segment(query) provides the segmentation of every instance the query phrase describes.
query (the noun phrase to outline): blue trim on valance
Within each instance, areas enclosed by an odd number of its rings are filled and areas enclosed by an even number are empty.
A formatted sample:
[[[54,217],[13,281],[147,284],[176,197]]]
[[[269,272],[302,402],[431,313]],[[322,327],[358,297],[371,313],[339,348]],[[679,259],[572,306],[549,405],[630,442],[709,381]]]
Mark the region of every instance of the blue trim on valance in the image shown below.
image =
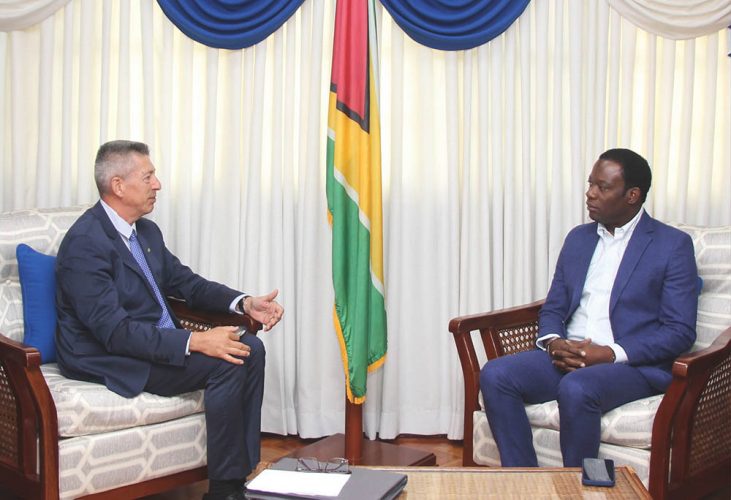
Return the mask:
[[[380,0],[398,25],[416,42],[429,47],[442,50],[464,50],[479,46],[500,35],[522,14],[530,0]],[[257,44],[273,33],[300,7],[304,0],[157,0],[165,15],[183,32],[192,39],[211,47],[230,49],[240,49]]]
[[[194,40],[211,47],[229,49],[240,49],[252,46],[262,41],[277,30],[300,6],[304,0],[157,0],[165,14],[181,31]]]
[[[474,48],[487,42],[503,33],[524,11],[530,0],[380,0],[398,25],[415,41],[432,48],[443,50],[462,50]]]

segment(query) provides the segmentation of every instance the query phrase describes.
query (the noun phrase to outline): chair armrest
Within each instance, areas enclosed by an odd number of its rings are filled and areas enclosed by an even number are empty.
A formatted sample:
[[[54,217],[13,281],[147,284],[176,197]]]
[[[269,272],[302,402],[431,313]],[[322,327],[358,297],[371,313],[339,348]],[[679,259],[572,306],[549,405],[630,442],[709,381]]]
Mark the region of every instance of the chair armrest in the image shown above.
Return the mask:
[[[479,330],[488,359],[493,359],[500,356],[534,349],[537,330],[538,312],[545,301],[541,300],[525,305],[483,313],[458,317],[450,321],[449,328],[455,337],[462,337],[466,334]]]
[[[250,333],[255,334],[262,329],[262,324],[252,318],[248,314],[224,313],[213,313],[191,309],[182,298],[168,297],[168,302],[176,316],[184,327],[191,330],[200,331],[205,331],[211,328],[219,326],[242,326]]]
[[[454,337],[463,374],[465,395],[464,404],[464,433],[463,466],[475,465],[472,455],[473,412],[479,408],[479,374],[481,368],[473,340],[472,332],[479,331],[482,347],[488,359],[494,359],[503,355],[534,349],[537,330],[538,312],[544,301],[538,301],[527,305],[453,318],[448,325]]]
[[[0,483],[14,485],[13,492],[31,497],[58,498],[58,429],[56,408],[40,368],[41,358],[38,350],[10,339],[0,333],[0,444]],[[51,479],[42,484],[38,482],[38,476]]]
[[[18,342],[0,333],[0,361],[5,361],[14,363],[29,369],[35,368],[39,368],[41,364],[40,352],[36,348],[28,346],[24,343]]]
[[[672,371],[673,379],[658,409],[653,426],[650,472],[650,492],[655,497],[675,496],[679,497],[700,496],[722,486],[731,467],[731,430],[728,423],[731,419],[731,328],[727,328],[708,348],[681,356],[674,362]]]

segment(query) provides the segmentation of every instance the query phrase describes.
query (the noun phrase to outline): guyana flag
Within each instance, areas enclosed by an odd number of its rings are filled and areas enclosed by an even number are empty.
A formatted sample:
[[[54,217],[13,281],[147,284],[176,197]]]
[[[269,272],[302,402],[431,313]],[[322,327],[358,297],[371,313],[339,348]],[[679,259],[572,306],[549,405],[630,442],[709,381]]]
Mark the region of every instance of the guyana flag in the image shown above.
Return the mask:
[[[387,341],[384,289],[380,147],[380,131],[377,96],[375,90],[375,26],[371,24],[373,4],[367,0],[337,0],[332,69],[329,99],[326,184],[329,218],[332,229],[332,269],[335,300],[334,321],[340,344],[346,379],[347,396],[350,402],[360,404],[365,400],[367,373],[379,367],[385,360]]]

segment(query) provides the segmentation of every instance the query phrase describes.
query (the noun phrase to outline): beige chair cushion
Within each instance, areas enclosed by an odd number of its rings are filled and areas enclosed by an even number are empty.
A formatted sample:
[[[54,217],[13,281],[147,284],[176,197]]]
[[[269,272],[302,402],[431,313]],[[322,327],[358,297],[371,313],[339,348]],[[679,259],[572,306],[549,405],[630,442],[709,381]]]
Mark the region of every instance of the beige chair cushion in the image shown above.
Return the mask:
[[[662,394],[631,402],[614,409],[604,414],[601,421],[601,442],[643,449],[649,449],[651,445],[651,434],[655,415],[662,399]],[[556,430],[560,429],[558,404],[555,400],[540,404],[526,405],[526,413],[532,427],[536,429],[547,429]],[[484,409],[481,393],[479,399],[483,415]]]
[[[22,342],[24,329],[21,287],[19,281],[8,279],[0,283],[0,332],[15,341]]]
[[[693,240],[699,274],[703,280],[703,289],[699,299],[698,315],[696,328],[697,338],[693,351],[707,347],[727,328],[731,325],[731,226],[715,227],[700,227],[681,224],[675,226],[688,233]]]
[[[171,397],[164,397],[144,392],[133,398],[125,398],[107,389],[104,385],[68,379],[61,375],[56,363],[42,365],[41,369],[57,408],[59,432],[60,437],[68,437],[110,432],[125,429],[168,421],[203,411],[203,394],[202,390]]]
[[[662,398],[662,394],[628,403],[606,413],[601,418],[601,442],[637,448],[649,449],[651,444],[651,434],[655,414]],[[559,430],[559,416],[558,405],[555,400],[541,404],[526,406],[526,412],[532,427]]]
[[[206,464],[206,431],[204,415],[199,413],[172,421],[109,432],[59,440],[59,473],[60,500],[66,500],[140,482],[146,480],[192,469]]]
[[[9,212],[0,214],[0,280],[18,280],[18,271],[15,250],[18,244],[25,243],[39,252],[49,255],[56,255],[59,246],[65,234],[74,221],[86,210],[89,206],[76,206],[63,208],[22,210]]]

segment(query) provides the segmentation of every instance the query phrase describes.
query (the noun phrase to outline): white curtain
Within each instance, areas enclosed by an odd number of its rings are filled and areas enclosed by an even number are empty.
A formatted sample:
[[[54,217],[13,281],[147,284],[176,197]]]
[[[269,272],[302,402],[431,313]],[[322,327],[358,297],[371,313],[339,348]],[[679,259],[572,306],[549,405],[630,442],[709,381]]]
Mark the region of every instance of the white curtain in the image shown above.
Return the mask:
[[[653,186],[646,208],[661,220],[711,225],[731,224],[731,99],[731,72],[724,31],[680,42],[653,35],[624,20],[605,3],[536,0],[506,33],[482,47],[462,52],[439,52],[416,44],[379,8],[386,281],[389,351],[385,366],[370,377],[365,416],[367,434],[390,438],[400,433],[462,435],[462,389],[458,359],[447,325],[452,316],[529,302],[545,295],[562,239],[570,228],[586,220],[583,197],[587,175],[598,154],[610,147],[629,147],[646,156],[654,170]],[[344,430],[344,377],[332,321],[330,239],[324,190],[326,119],[334,11],[333,0],[310,0],[276,33],[257,46],[239,51],[209,49],[189,40],[166,19],[155,1],[73,0],[53,16],[29,28],[0,34],[0,209],[92,203],[97,199],[92,178],[92,161],[99,143],[116,137],[147,141],[163,185],[153,217],[161,225],[169,247],[199,273],[254,294],[279,287],[286,317],[274,331],[262,335],[268,349],[263,431],[316,437]]]

